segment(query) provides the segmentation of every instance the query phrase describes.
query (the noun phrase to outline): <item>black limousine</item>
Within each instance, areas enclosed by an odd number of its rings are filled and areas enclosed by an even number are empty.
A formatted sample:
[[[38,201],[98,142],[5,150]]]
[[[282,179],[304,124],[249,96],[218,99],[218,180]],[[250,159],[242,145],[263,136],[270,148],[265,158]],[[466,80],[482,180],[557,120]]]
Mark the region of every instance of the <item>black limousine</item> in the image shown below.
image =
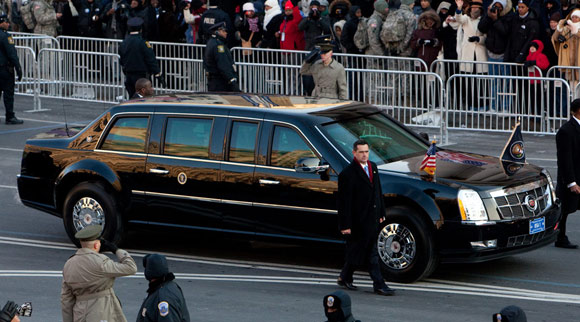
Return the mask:
[[[232,233],[297,242],[343,243],[339,234],[336,206],[337,176],[352,159],[352,142],[364,137],[370,144],[370,159],[378,164],[386,208],[386,219],[376,237],[382,266],[389,281],[412,282],[429,275],[440,262],[476,262],[494,259],[538,248],[555,241],[560,211],[549,172],[530,164],[506,172],[497,157],[438,149],[436,178],[424,175],[419,169],[429,144],[424,138],[394,120],[377,107],[359,102],[285,96],[199,93],[187,95],[170,95],[130,101],[111,108],[79,132],[69,137],[66,131],[54,130],[28,140],[24,150],[18,184],[19,195],[24,204],[62,218],[69,237],[87,225],[103,225],[103,237],[119,243],[132,225],[153,225]]]

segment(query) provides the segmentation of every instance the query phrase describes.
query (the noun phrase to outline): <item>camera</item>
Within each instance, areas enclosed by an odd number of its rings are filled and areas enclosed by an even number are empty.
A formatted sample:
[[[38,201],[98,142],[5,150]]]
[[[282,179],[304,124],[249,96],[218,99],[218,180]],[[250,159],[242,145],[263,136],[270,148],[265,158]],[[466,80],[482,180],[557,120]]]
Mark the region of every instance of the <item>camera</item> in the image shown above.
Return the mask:
[[[491,12],[495,14],[499,13],[498,12],[498,8],[494,6],[494,7],[491,8],[490,11]]]
[[[25,302],[25,303],[19,306],[18,309],[18,315],[24,317],[30,317],[32,313],[32,307],[31,302]]]

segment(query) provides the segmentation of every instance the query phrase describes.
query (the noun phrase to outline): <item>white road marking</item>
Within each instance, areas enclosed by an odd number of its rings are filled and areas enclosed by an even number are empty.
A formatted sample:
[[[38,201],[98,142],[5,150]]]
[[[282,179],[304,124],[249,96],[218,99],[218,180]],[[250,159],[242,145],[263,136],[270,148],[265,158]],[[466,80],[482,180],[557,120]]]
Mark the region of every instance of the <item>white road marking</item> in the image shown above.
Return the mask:
[[[224,266],[250,268],[257,270],[265,270],[316,275],[321,277],[277,276],[249,275],[175,273],[177,279],[188,280],[234,282],[251,282],[281,284],[324,285],[336,285],[336,277],[338,270],[316,268],[292,265],[278,265],[267,263],[244,261],[222,260],[177,254],[163,253],[170,260]],[[580,304],[580,295],[540,291],[536,290],[482,284],[432,279],[428,279],[412,284],[388,283],[395,288],[400,290],[476,296],[517,299],[535,301]],[[0,243],[33,247],[72,251],[77,248],[67,243],[55,242],[0,236]],[[37,277],[62,278],[62,271],[38,270],[0,270],[0,278],[17,277]],[[357,285],[368,288],[372,288],[372,282],[365,276],[357,274]],[[141,250],[129,250],[134,257],[143,257],[148,253]],[[143,279],[143,273],[138,273],[127,278],[136,279]]]
[[[540,161],[557,162],[557,159],[553,159],[539,158],[532,158],[528,157],[526,158],[527,160]]]
[[[4,148],[0,147],[0,150],[3,151],[19,152],[23,152],[23,149],[6,148]]]
[[[13,189],[17,189],[17,188],[16,186],[0,185],[0,188]]]

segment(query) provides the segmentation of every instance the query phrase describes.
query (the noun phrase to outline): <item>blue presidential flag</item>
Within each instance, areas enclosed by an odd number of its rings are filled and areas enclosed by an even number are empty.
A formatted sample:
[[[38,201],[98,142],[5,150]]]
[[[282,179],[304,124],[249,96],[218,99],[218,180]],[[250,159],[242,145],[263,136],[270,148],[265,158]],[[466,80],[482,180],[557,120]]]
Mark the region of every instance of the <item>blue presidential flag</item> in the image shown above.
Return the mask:
[[[518,163],[525,163],[525,155],[523,138],[522,136],[520,123],[517,123],[500,157],[501,161],[513,162]]]

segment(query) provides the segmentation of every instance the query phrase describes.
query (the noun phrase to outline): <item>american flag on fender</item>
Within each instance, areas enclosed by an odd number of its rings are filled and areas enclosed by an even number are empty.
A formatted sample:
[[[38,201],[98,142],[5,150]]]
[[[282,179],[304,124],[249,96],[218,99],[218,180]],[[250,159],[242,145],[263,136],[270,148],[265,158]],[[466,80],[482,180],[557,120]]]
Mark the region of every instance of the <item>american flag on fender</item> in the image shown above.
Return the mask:
[[[434,175],[436,170],[436,142],[432,141],[431,145],[427,151],[425,156],[421,164],[420,169],[426,172],[431,175]]]

